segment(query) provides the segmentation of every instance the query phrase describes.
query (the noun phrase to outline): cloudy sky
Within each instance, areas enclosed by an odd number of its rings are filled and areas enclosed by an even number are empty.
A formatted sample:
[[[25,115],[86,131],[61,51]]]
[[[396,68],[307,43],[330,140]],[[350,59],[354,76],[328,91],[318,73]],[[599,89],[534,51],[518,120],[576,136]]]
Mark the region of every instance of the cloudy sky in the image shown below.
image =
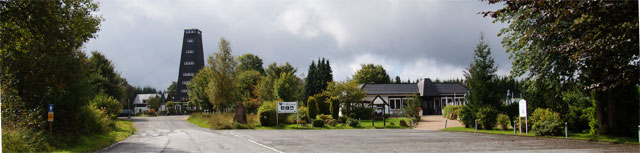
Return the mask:
[[[96,14],[105,18],[100,27],[97,38],[85,45],[88,51],[98,50],[111,59],[118,71],[134,86],[151,86],[164,91],[171,82],[177,80],[181,48],[184,29],[195,28],[202,30],[205,58],[218,50],[217,43],[222,36],[231,42],[234,57],[250,52],[264,59],[264,66],[274,62],[281,64],[289,62],[298,69],[298,76],[304,76],[311,61],[323,57],[330,60],[335,80],[343,81],[349,78],[360,68],[360,64],[369,63],[382,65],[392,77],[400,76],[402,80],[424,78],[441,79],[462,78],[464,69],[471,63],[475,46],[479,40],[481,31],[485,33],[485,39],[490,45],[500,74],[507,74],[511,68],[511,62],[501,45],[497,34],[506,24],[492,22],[492,18],[483,18],[478,12],[497,9],[501,7],[474,0],[443,1],[427,0],[355,0],[351,1],[331,0],[304,1],[294,0],[269,1],[237,0],[105,0],[100,2],[100,9]]]

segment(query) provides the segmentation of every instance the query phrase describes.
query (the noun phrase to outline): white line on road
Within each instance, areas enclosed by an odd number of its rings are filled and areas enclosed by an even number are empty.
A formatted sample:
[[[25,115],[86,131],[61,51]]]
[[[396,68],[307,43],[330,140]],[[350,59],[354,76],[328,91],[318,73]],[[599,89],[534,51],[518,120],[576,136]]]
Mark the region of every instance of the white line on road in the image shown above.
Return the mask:
[[[242,139],[246,140],[250,142],[258,145],[271,150],[275,152],[282,153],[286,153],[284,152],[271,147],[265,145],[257,142],[253,140],[248,139],[241,136],[235,134],[231,132],[224,131],[224,133],[226,133]]]

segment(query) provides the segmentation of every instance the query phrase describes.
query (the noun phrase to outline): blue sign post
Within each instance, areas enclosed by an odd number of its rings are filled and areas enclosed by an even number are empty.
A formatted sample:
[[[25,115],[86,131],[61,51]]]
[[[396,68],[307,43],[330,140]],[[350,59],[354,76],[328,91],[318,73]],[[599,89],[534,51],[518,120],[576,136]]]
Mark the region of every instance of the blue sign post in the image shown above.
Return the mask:
[[[49,104],[48,107],[48,120],[49,124],[50,134],[52,133],[52,123],[54,119],[53,120],[54,116],[54,111],[53,113],[54,109],[53,104]]]

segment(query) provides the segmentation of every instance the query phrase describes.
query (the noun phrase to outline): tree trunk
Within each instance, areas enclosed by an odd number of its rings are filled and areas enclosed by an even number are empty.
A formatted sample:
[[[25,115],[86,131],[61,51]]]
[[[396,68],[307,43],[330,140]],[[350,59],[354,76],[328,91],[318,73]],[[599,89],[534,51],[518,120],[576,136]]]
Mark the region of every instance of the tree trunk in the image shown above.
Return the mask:
[[[598,123],[598,134],[606,134],[607,126],[605,120],[606,119],[607,119],[605,115],[605,110],[604,103],[606,102],[603,102],[607,95],[606,96],[605,92],[600,91],[596,91],[595,93],[596,107],[595,105],[597,115]]]
[[[246,124],[247,124],[246,112],[246,108],[244,106],[242,102],[240,102],[236,105],[235,112],[233,120],[235,123]]]

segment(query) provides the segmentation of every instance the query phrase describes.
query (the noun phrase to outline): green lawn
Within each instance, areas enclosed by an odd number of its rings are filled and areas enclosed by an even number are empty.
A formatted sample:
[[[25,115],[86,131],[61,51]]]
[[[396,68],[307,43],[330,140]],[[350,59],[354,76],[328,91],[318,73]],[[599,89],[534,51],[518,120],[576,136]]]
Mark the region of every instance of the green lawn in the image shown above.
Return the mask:
[[[95,134],[84,136],[82,136],[77,143],[64,148],[57,149],[52,152],[91,152],[99,150],[104,148],[116,142],[121,141],[125,139],[134,133],[136,129],[131,121],[118,119],[115,124],[115,128],[111,132],[103,134]]]
[[[634,138],[627,137],[609,136],[599,136],[599,137],[596,141],[600,141],[618,143],[639,144],[638,139]],[[506,135],[514,135],[512,127],[508,130],[502,130],[498,129],[492,130],[478,130],[477,132],[479,133],[501,134]],[[569,133],[568,138],[571,139],[587,140],[591,140],[591,136],[589,134],[583,133]],[[476,132],[475,127],[474,128],[456,127],[450,127],[443,130],[446,131],[470,132]],[[517,130],[515,135],[524,136],[535,136],[534,134],[530,132],[527,134],[524,133],[524,129],[523,128],[523,133],[521,134]],[[562,136],[544,136],[542,137],[555,138],[560,138],[564,139],[566,137]]]
[[[371,124],[371,120],[361,120],[361,127],[352,127],[346,124],[341,123],[334,126],[330,126],[326,125],[323,127],[311,127],[311,124],[285,124],[279,127],[275,126],[263,126],[259,125],[259,121],[257,119],[257,115],[253,114],[247,116],[251,124],[251,128],[262,130],[265,129],[282,129],[286,130],[291,129],[371,129],[375,128]],[[203,128],[216,129],[215,127],[223,126],[232,124],[232,114],[191,114],[187,121],[193,124]],[[386,128],[411,128],[409,127],[404,127],[400,126],[400,120],[405,120],[409,123],[407,118],[390,118],[386,120]],[[377,120],[375,122],[375,127],[380,128],[384,127],[383,121]]]

